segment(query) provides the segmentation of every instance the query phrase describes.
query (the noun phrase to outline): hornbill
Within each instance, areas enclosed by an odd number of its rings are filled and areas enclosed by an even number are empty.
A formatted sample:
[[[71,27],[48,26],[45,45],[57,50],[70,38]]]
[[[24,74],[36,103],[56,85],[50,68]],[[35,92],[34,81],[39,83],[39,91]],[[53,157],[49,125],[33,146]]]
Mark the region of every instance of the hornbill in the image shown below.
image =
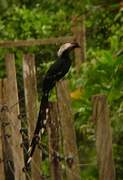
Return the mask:
[[[42,87],[42,100],[41,98],[40,108],[37,121],[36,127],[34,133],[29,150],[28,151],[29,155],[27,160],[27,164],[26,165],[28,166],[32,158],[36,145],[39,141],[39,134],[41,130],[41,134],[43,134],[45,130],[48,117],[48,110],[49,112],[48,105],[48,97],[51,89],[55,86],[56,82],[63,78],[67,72],[68,72],[71,65],[71,60],[69,56],[69,54],[74,48],[78,48],[80,47],[77,42],[73,42],[71,43],[66,43],[62,45],[58,51],[57,55],[58,57],[57,61],[53,64],[51,66],[47,72],[43,80]]]

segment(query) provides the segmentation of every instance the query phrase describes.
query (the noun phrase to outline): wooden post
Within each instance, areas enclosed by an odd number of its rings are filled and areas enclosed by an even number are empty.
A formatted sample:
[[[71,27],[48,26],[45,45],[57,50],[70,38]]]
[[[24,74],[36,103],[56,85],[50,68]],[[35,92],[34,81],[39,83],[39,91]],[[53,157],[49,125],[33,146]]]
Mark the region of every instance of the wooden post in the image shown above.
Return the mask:
[[[24,87],[25,97],[26,109],[27,119],[29,127],[29,135],[31,141],[34,131],[37,120],[37,84],[36,77],[35,62],[34,55],[30,54],[27,54],[23,56],[23,71]],[[41,179],[40,164],[41,166],[41,150],[37,149],[36,148],[36,152],[34,154],[32,162],[32,179],[36,180]]]
[[[73,17],[72,21],[73,21],[72,29],[71,29],[73,33],[74,37],[76,41],[80,46],[82,48],[76,48],[75,51],[75,62],[77,73],[79,73],[82,62],[84,62],[86,57],[85,58],[86,54],[86,42],[85,27],[85,19],[84,14],[82,17],[78,19],[78,17]]]
[[[105,95],[97,95],[92,98],[93,105],[93,120],[96,125],[96,143],[97,155],[97,159],[99,167],[99,180],[115,180],[115,170],[114,163],[112,155],[112,136],[110,123],[108,106],[107,103],[107,99]]]
[[[2,127],[3,123],[2,125],[3,121],[3,115],[1,114],[3,114],[2,110],[3,106],[3,83],[1,79],[0,80],[0,178],[1,180],[5,180],[5,175],[4,164],[5,160],[4,162],[4,157],[3,150],[4,152],[3,147],[3,134]]]
[[[80,175],[79,161],[77,148],[76,141],[76,136],[74,127],[73,116],[72,111],[70,105],[70,95],[68,89],[68,87],[66,81],[62,81],[57,84],[57,89],[58,103],[60,120],[62,129],[63,141],[64,155],[65,153],[66,160],[67,170],[66,168],[67,174],[67,176],[68,180],[81,180]]]
[[[24,163],[23,150],[21,146],[22,140],[21,133],[20,135],[21,123],[19,119],[18,118],[19,113],[20,115],[19,108],[19,104],[17,103],[19,99],[18,98],[18,93],[16,76],[16,72],[15,63],[14,54],[7,54],[6,58],[5,59],[6,72],[7,76],[6,88],[8,96],[8,102],[9,114],[8,119],[9,117],[9,122],[11,122],[12,126],[12,147],[13,155],[14,167],[15,179],[18,180],[25,180],[25,175],[22,170],[23,166],[24,168]]]
[[[12,125],[10,121],[8,109],[8,103],[7,105],[8,97],[7,89],[6,86],[7,88],[7,83],[6,79],[3,79],[2,82],[2,97],[3,105],[1,113],[2,123],[2,140],[4,161],[4,167],[6,180],[10,180],[9,179],[13,180],[15,179],[14,170],[13,153],[12,148],[13,144],[12,133]]]
[[[58,110],[57,103],[51,103],[49,104],[50,112],[50,116],[48,124],[48,134],[49,150],[49,158],[50,164],[51,176],[51,180],[61,180],[62,178],[61,172],[60,161],[58,156],[60,144],[59,133],[59,127],[58,114]]]
[[[9,111],[8,106],[7,102],[8,104],[8,100],[7,83],[7,79],[3,79],[2,82],[3,98],[3,103],[4,107],[3,105],[2,118],[3,122],[2,123],[3,139],[3,147],[4,163],[4,167],[6,176],[6,180],[10,180],[8,179],[14,180],[15,178],[14,169],[13,152],[13,145],[12,128],[11,119],[9,117]]]

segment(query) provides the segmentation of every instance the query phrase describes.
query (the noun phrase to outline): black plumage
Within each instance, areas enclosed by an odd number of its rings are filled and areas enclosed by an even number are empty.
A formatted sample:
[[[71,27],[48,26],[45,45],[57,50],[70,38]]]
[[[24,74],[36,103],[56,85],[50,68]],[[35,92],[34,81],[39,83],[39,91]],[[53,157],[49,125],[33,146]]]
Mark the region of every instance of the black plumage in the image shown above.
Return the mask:
[[[32,157],[37,143],[38,143],[39,139],[39,134],[41,130],[42,135],[45,129],[46,125],[46,124],[48,117],[48,98],[50,90],[55,86],[56,82],[63,78],[67,72],[68,72],[71,65],[71,60],[69,56],[70,50],[71,52],[74,48],[78,48],[79,47],[78,43],[72,42],[74,43],[66,43],[60,47],[59,51],[58,52],[58,58],[55,62],[55,63],[51,65],[51,66],[47,72],[43,80],[42,87],[42,96],[39,113],[37,122],[34,134],[32,140],[29,150],[29,156],[27,162],[27,166],[30,162]]]

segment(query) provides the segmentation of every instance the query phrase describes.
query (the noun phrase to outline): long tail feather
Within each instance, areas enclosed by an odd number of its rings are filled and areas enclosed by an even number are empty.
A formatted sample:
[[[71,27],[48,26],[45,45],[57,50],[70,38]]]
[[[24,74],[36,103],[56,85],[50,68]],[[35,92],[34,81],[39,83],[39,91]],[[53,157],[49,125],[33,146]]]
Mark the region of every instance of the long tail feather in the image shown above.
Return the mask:
[[[41,134],[43,134],[45,130],[46,126],[46,124],[48,117],[48,110],[49,112],[48,105],[48,94],[43,94],[41,101],[40,108],[37,121],[36,126],[32,140],[29,148],[28,153],[29,154],[28,157],[26,165],[27,166],[29,165],[32,159],[32,157],[34,153],[37,143],[38,145],[40,135],[39,134],[41,130]]]

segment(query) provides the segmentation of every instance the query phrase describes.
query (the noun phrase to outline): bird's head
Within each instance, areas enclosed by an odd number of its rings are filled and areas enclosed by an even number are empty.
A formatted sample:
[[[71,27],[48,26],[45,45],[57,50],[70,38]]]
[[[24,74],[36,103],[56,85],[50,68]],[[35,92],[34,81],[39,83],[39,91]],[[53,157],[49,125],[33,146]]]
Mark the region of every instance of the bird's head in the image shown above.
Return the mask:
[[[60,46],[60,47],[57,54],[59,58],[60,57],[64,54],[67,53],[68,53],[72,50],[76,48],[80,48],[79,44],[75,42],[70,42],[72,43],[66,43]]]

